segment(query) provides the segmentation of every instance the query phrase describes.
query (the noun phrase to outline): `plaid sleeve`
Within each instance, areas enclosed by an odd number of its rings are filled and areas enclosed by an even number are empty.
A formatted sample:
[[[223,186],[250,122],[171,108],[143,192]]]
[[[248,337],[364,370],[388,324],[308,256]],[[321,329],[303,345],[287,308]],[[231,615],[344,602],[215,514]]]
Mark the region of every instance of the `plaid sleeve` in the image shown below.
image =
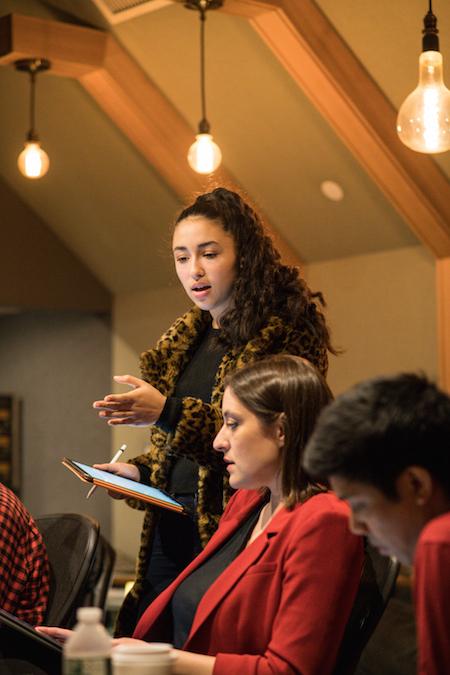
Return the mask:
[[[41,536],[31,516],[17,497],[4,486],[0,484],[0,607],[32,625],[37,625],[43,622],[47,604],[49,588],[49,567],[45,549]]]

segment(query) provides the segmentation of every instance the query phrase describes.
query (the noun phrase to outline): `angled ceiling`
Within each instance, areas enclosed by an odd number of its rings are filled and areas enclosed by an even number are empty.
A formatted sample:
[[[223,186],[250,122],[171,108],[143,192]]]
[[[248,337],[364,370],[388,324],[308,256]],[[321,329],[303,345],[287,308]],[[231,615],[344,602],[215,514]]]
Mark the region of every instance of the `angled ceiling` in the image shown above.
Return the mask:
[[[207,104],[213,135],[222,148],[225,166],[220,180],[237,183],[264,212],[272,230],[279,233],[291,258],[309,262],[403,247],[423,241],[439,257],[450,255],[450,153],[434,157],[418,155],[402,147],[391,130],[393,111],[416,85],[421,23],[427,4],[421,0],[338,2],[331,0],[304,0],[260,3],[225,0],[225,9],[207,14]],[[68,76],[54,77],[58,70],[39,76],[37,91],[37,129],[52,161],[49,174],[38,182],[25,180],[16,170],[16,158],[27,130],[28,80],[0,55],[0,90],[3,96],[0,111],[0,179],[43,221],[112,293],[163,287],[171,282],[170,223],[185,198],[209,183],[192,174],[184,158],[199,119],[198,16],[178,4],[148,3],[155,10],[110,26],[91,0],[50,0],[2,0],[1,15],[13,13],[105,31],[113,36],[103,66],[78,80]],[[448,2],[435,0],[448,85],[450,72],[450,7]],[[326,180],[338,181],[344,191],[343,202],[331,202],[322,195],[319,185]],[[5,236],[11,224],[0,217],[0,228]],[[315,20],[303,35],[302,20]],[[324,12],[324,24],[316,22]]]

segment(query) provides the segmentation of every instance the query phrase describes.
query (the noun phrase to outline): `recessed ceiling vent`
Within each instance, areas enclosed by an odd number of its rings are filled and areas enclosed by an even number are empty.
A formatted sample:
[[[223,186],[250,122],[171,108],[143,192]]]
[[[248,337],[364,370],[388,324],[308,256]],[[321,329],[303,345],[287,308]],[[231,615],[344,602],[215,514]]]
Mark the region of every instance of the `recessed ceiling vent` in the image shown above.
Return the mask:
[[[169,0],[92,0],[93,2],[110,24],[117,24],[156,10],[173,3]]]

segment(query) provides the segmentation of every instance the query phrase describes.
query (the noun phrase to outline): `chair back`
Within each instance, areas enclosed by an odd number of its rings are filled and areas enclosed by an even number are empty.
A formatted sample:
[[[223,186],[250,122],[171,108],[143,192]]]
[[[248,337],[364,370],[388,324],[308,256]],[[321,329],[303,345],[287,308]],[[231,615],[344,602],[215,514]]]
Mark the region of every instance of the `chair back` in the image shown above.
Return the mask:
[[[383,556],[366,541],[365,546],[365,559],[359,587],[348,623],[344,635],[334,675],[352,675],[355,671],[362,652],[378,623],[394,590],[400,567],[399,563],[395,558]]]
[[[82,601],[82,606],[91,606],[100,607],[105,612],[107,593],[111,583],[116,555],[115,550],[105,538],[100,534],[95,554],[93,563]]]
[[[74,626],[76,619],[76,609],[83,604],[83,599],[86,593],[99,539],[99,524],[95,519],[85,515],[70,513],[62,513],[41,516],[35,519],[44,541],[50,565],[50,590],[48,606],[45,619],[45,624],[69,628]]]

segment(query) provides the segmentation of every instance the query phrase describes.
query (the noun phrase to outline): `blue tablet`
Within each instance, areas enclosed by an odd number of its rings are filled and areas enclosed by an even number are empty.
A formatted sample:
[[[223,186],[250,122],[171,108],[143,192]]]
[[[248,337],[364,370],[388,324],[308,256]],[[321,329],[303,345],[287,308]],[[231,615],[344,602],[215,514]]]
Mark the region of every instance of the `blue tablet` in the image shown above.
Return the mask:
[[[83,481],[117,492],[127,497],[133,497],[160,507],[181,513],[185,513],[185,507],[171,496],[160,489],[125,478],[112,473],[95,468],[91,466],[68,458],[63,458],[62,463]]]

